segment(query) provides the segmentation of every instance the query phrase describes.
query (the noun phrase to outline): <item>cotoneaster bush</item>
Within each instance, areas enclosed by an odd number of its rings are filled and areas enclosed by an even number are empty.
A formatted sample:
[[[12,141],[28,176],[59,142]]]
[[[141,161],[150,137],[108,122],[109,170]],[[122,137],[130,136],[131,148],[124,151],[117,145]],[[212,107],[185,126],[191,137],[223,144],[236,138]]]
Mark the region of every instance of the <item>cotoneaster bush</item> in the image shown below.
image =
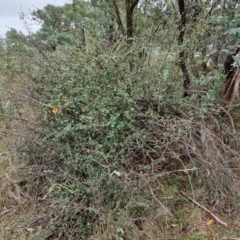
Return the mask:
[[[41,199],[51,199],[53,208],[50,218],[56,219],[50,234],[56,236],[60,232],[65,239],[73,238],[84,239],[92,235],[97,225],[103,231],[112,225],[121,226],[128,235],[127,239],[137,239],[144,218],[152,216],[158,211],[158,218],[173,216],[176,203],[173,196],[180,190],[193,190],[197,187],[205,187],[206,193],[224,201],[227,192],[236,192],[237,180],[235,173],[230,170],[231,159],[238,157],[238,153],[232,148],[225,144],[220,131],[216,131],[219,111],[217,104],[215,105],[218,86],[213,86],[211,94],[202,94],[183,99],[180,80],[171,81],[174,73],[177,80],[182,77],[176,70],[174,59],[158,59],[147,65],[145,59],[139,58],[137,45],[126,46],[117,54],[102,48],[96,43],[90,50],[69,49],[59,52],[57,58],[44,65],[40,61],[38,74],[34,77],[34,82],[38,88],[34,94],[43,104],[39,118],[41,124],[31,133],[34,137],[24,143],[23,152],[27,153],[29,165],[35,166],[37,182],[34,186],[43,189],[37,196]],[[164,185],[173,183],[172,179],[178,179],[175,183],[175,191],[166,191]],[[123,227],[121,221],[127,218],[133,223]],[[238,142],[234,135],[230,133],[230,137]],[[140,219],[135,225],[135,219]],[[161,201],[155,199],[169,199]],[[229,131],[227,125],[225,131]]]

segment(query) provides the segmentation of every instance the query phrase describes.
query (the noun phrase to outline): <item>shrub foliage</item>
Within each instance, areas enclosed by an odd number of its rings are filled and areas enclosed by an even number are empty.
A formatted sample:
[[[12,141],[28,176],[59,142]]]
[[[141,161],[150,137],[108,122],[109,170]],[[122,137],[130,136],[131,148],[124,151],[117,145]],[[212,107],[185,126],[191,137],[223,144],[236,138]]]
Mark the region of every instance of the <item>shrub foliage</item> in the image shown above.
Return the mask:
[[[227,40],[223,29],[217,30],[214,16],[219,16],[217,8],[209,9],[214,12],[205,12],[204,3],[188,7],[199,9],[199,13],[186,25],[185,38],[178,44],[176,32],[179,26],[172,16],[180,17],[173,6],[167,6],[160,11],[158,5],[147,10],[149,6],[141,3],[132,20],[136,23],[134,35],[125,39],[119,32],[125,23],[119,20],[125,13],[121,2],[95,1],[84,3],[73,1],[77,10],[84,4],[84,13],[79,11],[75,12],[65,6],[62,10],[58,8],[58,17],[66,11],[67,32],[71,43],[61,42],[51,31],[51,38],[39,39],[52,26],[46,25],[34,36],[30,36],[19,46],[9,44],[7,50],[3,54],[11,56],[19,53],[18,59],[25,59],[21,64],[11,61],[3,70],[7,81],[11,78],[7,69],[21,73],[27,80],[26,89],[13,89],[22,92],[21,99],[26,105],[20,106],[15,102],[16,109],[24,109],[14,114],[26,117],[28,108],[32,108],[34,113],[34,124],[26,124],[20,141],[17,142],[17,152],[33,171],[28,186],[29,192],[34,192],[38,201],[49,203],[50,207],[43,204],[48,212],[48,217],[43,224],[50,225],[43,234],[46,238],[79,239],[89,239],[93,234],[100,239],[149,239],[146,231],[142,231],[147,224],[157,225],[161,221],[162,232],[167,229],[166,224],[176,217],[180,191],[187,191],[199,198],[203,198],[206,204],[223,209],[227,202],[236,203],[234,196],[238,194],[239,134],[235,120],[221,105],[221,88],[224,76],[221,70],[217,70],[223,63],[217,59],[222,55],[217,51],[212,53],[210,43],[215,35],[218,47],[224,48],[222,41]],[[186,63],[191,84],[188,89],[181,87],[185,76],[179,69],[179,55],[185,58],[180,60]],[[80,24],[75,27],[84,34],[84,41],[74,41],[72,37],[76,35],[69,21]],[[228,10],[219,20],[219,24],[224,28],[229,19]],[[44,22],[44,15],[40,14],[55,9],[49,6],[40,12],[34,12],[34,16],[40,16]],[[117,20],[111,24],[109,12],[114,9]],[[52,38],[56,48],[47,51],[44,41],[50,46]],[[64,31],[59,24],[59,30],[65,40]],[[207,14],[204,22],[200,14]],[[196,189],[203,189],[200,195]],[[229,28],[235,26],[234,20]],[[183,96],[185,90],[190,94]],[[154,29],[149,31],[148,24]],[[102,21],[102,25],[98,23],[98,18]],[[222,111],[226,111],[226,115],[221,115]],[[197,32],[190,31],[194,27]],[[199,56],[194,55],[199,50]]]

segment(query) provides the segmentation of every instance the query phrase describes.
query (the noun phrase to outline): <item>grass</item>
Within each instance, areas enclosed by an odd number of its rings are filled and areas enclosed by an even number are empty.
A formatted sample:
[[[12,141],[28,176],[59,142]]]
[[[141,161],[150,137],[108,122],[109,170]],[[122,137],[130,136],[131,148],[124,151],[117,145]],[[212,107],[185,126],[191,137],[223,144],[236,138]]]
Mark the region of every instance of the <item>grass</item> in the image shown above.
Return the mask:
[[[11,206],[10,211],[6,214],[2,215],[0,218],[0,239],[3,240],[8,239],[10,240],[15,239],[22,240],[27,239],[31,239],[31,235],[35,235],[37,231],[37,229],[28,226],[38,216],[37,214],[36,207],[35,203],[29,199],[26,199],[17,205]],[[34,238],[37,239],[39,238]]]
[[[225,205],[216,207],[216,211],[223,221],[228,222],[229,227],[225,228],[215,222],[208,224],[212,218],[207,213],[179,194],[180,190],[185,190],[190,197],[193,193],[195,199],[205,206],[213,210],[213,200],[226,203],[229,199],[227,195],[220,199],[224,192],[223,186],[226,179],[235,179],[240,176],[238,171],[240,167],[238,159],[234,161],[236,172],[229,171],[226,160],[235,159],[237,155],[234,151],[230,151],[228,146],[224,143],[226,137],[235,143],[232,132],[228,125],[222,125],[224,137],[224,141],[217,134],[216,126],[210,120],[207,127],[203,121],[196,122],[185,120],[180,121],[176,118],[163,118],[153,126],[149,125],[150,135],[149,140],[153,139],[151,134],[161,139],[163,134],[154,130],[160,125],[168,134],[166,145],[168,150],[174,153],[174,157],[165,158],[171,160],[164,162],[164,168],[161,164],[152,170],[161,175],[161,169],[168,175],[167,180],[159,177],[159,179],[150,176],[145,182],[139,177],[139,184],[143,183],[144,186],[152,186],[153,190],[146,190],[145,194],[149,194],[149,208],[143,208],[144,203],[139,200],[134,206],[130,200],[125,208],[120,211],[111,211],[103,214],[104,218],[99,220],[95,225],[93,234],[88,240],[167,240],[180,239],[193,240],[218,239],[238,237],[239,227],[236,223],[239,217],[237,213],[232,215],[226,213]],[[46,238],[51,234],[50,230],[58,220],[59,208],[54,199],[41,195],[45,190],[44,180],[47,172],[54,173],[47,169],[39,170],[43,166],[25,166],[18,157],[15,147],[17,141],[21,141],[20,137],[26,135],[25,126],[22,121],[12,121],[8,130],[8,137],[4,139],[4,143],[0,142],[0,153],[9,152],[1,155],[0,162],[0,240],[13,239],[37,239],[68,239],[63,237],[64,228],[53,237]],[[187,164],[179,156],[175,149],[193,151],[188,153],[191,159]],[[165,204],[171,210],[173,217],[166,216],[163,212],[162,208],[157,200]],[[21,111],[29,121],[34,117],[34,108],[30,114],[25,113],[30,111],[24,107]],[[140,175],[148,172],[143,163],[133,166],[139,168]],[[19,84],[14,86],[14,91],[23,91],[20,83],[21,79],[15,79]],[[189,142],[178,141],[185,133],[189,133]],[[235,129],[239,131],[237,124],[239,116],[234,112]],[[125,170],[124,175],[131,180],[132,176]],[[216,193],[209,190],[206,195],[206,184],[208,189],[217,189]],[[177,72],[175,67],[171,75],[175,76]],[[188,104],[186,108],[191,108],[195,104]],[[200,169],[197,173],[188,169]],[[223,154],[229,150],[229,156]],[[25,100],[19,98],[20,104]],[[42,175],[38,176],[36,171],[39,171]],[[201,139],[197,136],[201,131]],[[204,148],[198,148],[199,144]],[[215,158],[217,152],[219,158]],[[204,149],[208,150],[206,155]],[[193,107],[193,112],[197,110]],[[199,174],[197,179],[195,174]],[[127,178],[126,183],[130,183]],[[233,185],[237,182],[232,181]],[[5,95],[6,99],[10,97]],[[139,188],[141,192],[143,188]]]
[[[200,209],[177,193],[183,184],[177,179],[172,178],[169,183],[164,183],[164,191],[167,198],[173,211],[174,218],[167,218],[162,215],[161,208],[159,207],[149,212],[143,217],[136,216],[131,219],[128,212],[121,212],[121,216],[116,223],[112,214],[106,215],[103,223],[95,228],[94,234],[90,239],[98,240],[119,239],[154,240],[187,239],[191,240],[220,239],[235,238],[239,237],[239,227],[237,223],[238,214],[232,215],[223,214],[219,216],[224,220],[229,223],[229,227],[225,228],[214,222],[209,226],[207,224],[211,218],[207,213]],[[15,183],[20,182],[30,177],[26,173],[32,170],[25,167],[17,160],[13,161],[7,160],[8,156],[4,156],[5,160],[1,159],[0,167],[1,185],[1,212],[7,209],[10,212],[0,215],[0,240],[13,239],[17,239],[21,240],[28,239],[46,239],[41,236],[47,236],[48,228],[45,223],[52,211],[48,204],[52,202],[49,198],[40,202],[34,192],[28,192],[28,186],[26,183],[21,187]],[[202,194],[201,188],[197,188],[195,194],[196,199],[201,198]],[[190,187],[187,194],[192,195]],[[24,172],[20,169],[24,167]]]

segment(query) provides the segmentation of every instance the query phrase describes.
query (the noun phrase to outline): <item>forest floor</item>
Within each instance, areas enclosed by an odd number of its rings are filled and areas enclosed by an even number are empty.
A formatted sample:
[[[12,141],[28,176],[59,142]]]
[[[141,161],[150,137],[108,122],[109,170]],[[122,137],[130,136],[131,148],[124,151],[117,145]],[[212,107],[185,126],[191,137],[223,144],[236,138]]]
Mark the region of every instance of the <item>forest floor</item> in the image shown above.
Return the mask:
[[[157,226],[145,226],[143,230],[149,240],[181,239],[190,240],[211,240],[209,239],[218,240],[224,239],[235,240],[240,239],[240,216],[236,213],[227,215],[219,213],[220,212],[215,213],[221,220],[226,222],[229,226],[225,227],[217,223],[209,214],[190,203],[185,203],[179,210],[175,211],[179,218],[175,219],[173,218],[169,224],[168,229],[162,233],[159,232],[159,236],[157,239],[150,236],[155,235],[154,231],[157,231]],[[14,200],[8,202],[2,206],[0,214],[0,240],[11,240],[16,239],[20,240],[29,239],[49,239],[47,238],[42,238],[43,232],[47,232],[48,229],[51,229],[51,225],[45,225],[44,222],[48,217],[48,208],[51,208],[51,203],[40,202],[36,199],[30,197],[29,194],[25,193],[18,203]],[[90,239],[99,239],[96,235]],[[59,233],[59,238],[53,238],[61,240],[61,236]]]
[[[35,170],[28,166],[17,155],[16,143],[21,141],[19,132],[24,133],[24,126],[19,124],[19,120],[14,121],[10,121],[10,119],[4,118],[0,120],[0,216],[0,240],[19,240],[32,239],[36,240],[45,239],[54,239],[47,237],[48,232],[53,226],[49,220],[53,207],[51,199],[38,199],[36,192],[40,190],[27,187],[29,183],[34,181],[29,179]],[[192,201],[190,197],[183,196],[179,193],[175,202],[174,209],[169,209],[173,212],[173,217],[164,219],[160,222],[156,222],[152,219],[147,219],[141,230],[146,240],[171,240],[175,239],[196,240],[240,240],[240,211],[233,209],[231,205],[227,205],[220,211],[202,203],[198,207],[197,202]],[[232,117],[235,122],[236,130],[240,131],[237,111],[233,111]],[[88,240],[109,240],[100,238],[97,232]],[[217,218],[228,225],[226,226],[216,221]],[[192,191],[186,192],[187,196],[192,196]],[[32,120],[31,114],[28,114],[28,120]],[[196,192],[201,192],[203,189],[195,189]],[[123,237],[113,239],[120,239],[131,240]],[[60,232],[60,234],[56,239],[62,240]],[[215,218],[210,214],[214,214]]]
[[[13,151],[8,151],[7,146],[11,146],[17,129],[5,128],[1,130],[0,161],[0,179],[1,183],[0,188],[0,240],[12,240],[37,239],[35,240],[46,239],[53,239],[51,238],[42,238],[43,234],[48,232],[52,227],[48,220],[51,209],[51,200],[47,199],[45,200],[36,198],[36,191],[28,192],[28,179],[31,174],[31,168],[26,166],[17,156]],[[218,219],[227,224],[227,226],[218,223],[206,209],[204,210],[200,207],[206,207],[208,210],[208,206],[198,206],[189,198],[179,195],[177,200],[178,204],[171,211],[175,214],[171,219],[165,219],[166,227],[160,231],[158,223],[153,223],[152,219],[147,219],[146,226],[140,231],[145,231],[146,240],[170,240],[174,239],[197,240],[235,240],[240,239],[240,215],[238,211],[231,209],[231,206],[227,206],[222,212],[209,208],[209,209]],[[90,238],[92,240],[100,240],[97,235]],[[59,232],[59,237],[54,239],[61,239],[61,235]],[[191,197],[191,191],[186,194]],[[195,191],[201,191],[200,188]],[[158,238],[152,236],[158,235]]]

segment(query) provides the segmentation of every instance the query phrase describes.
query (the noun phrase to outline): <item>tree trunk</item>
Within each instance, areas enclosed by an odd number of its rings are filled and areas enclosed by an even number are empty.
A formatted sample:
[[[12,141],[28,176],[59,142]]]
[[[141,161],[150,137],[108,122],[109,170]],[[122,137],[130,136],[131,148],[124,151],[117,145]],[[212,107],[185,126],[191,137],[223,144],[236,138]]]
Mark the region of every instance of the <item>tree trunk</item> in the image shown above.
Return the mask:
[[[185,61],[185,51],[186,50],[182,49],[179,54],[180,66],[181,69],[184,76],[184,82],[183,84],[184,92],[183,96],[185,97],[189,95],[189,91],[190,83],[191,82],[190,78]],[[179,30],[178,44],[181,48],[184,40],[184,36],[186,24],[186,17],[184,0],[178,0],[179,10],[181,18],[178,29],[180,29]]]
[[[124,30],[124,29],[120,14],[118,7],[115,0],[113,0],[113,6],[116,16],[117,23],[122,34],[123,36],[125,31]]]
[[[140,0],[126,0],[125,4],[126,8],[126,14],[127,30],[127,41],[128,43],[132,43],[133,39],[134,30],[133,25],[133,12],[139,1]]]

